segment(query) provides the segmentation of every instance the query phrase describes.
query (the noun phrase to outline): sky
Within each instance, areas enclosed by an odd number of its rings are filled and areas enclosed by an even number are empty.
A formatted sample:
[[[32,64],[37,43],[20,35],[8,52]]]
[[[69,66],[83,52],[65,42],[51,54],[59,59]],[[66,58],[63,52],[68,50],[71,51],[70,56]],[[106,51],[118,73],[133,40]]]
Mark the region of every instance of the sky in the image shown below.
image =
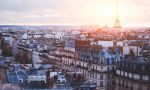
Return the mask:
[[[115,11],[116,9],[115,4],[115,0],[0,0],[0,24],[3,25],[5,24],[10,25],[8,24],[15,25],[44,25],[57,24],[74,25],[79,24],[77,25],[84,24],[92,24],[105,25],[112,26],[114,25],[115,17]],[[150,0],[119,0],[119,14],[120,22],[122,26],[150,26]]]

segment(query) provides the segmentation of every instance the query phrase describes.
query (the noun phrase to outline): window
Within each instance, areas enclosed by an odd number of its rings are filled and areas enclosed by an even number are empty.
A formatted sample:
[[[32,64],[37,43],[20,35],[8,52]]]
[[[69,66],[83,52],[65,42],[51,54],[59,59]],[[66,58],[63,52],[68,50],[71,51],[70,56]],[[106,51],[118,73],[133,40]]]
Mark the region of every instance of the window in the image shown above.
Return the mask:
[[[118,83],[119,87],[121,84],[121,80],[119,78]]]
[[[94,78],[94,72],[92,75],[92,78]]]
[[[103,80],[103,74],[100,74],[100,79]]]
[[[133,90],[133,83],[131,83],[130,90]]]
[[[109,65],[107,68],[109,72]]]
[[[148,90],[150,90],[150,89],[149,85],[148,88],[147,86]]]
[[[115,62],[115,59],[113,58],[111,58],[112,64],[116,63]]]
[[[96,65],[96,72],[98,70]]]
[[[143,64],[142,69],[143,70],[145,70],[145,66]]]
[[[140,90],[142,90],[142,88],[137,89]]]
[[[124,67],[124,63],[122,63],[122,67]]]
[[[100,87],[103,87],[103,81],[100,81]]]
[[[136,65],[134,65],[134,69],[136,69]]]
[[[107,65],[111,64],[110,63],[109,58],[105,59],[107,60]]]
[[[130,69],[132,69],[132,64],[130,64]]]
[[[124,87],[128,88],[128,82],[126,80],[126,86]]]
[[[122,86],[124,86],[124,80],[122,80]]]
[[[138,90],[142,90],[142,86],[140,84]]]
[[[104,64],[104,62],[105,61],[101,60],[101,64]]]
[[[95,79],[97,79],[97,74],[95,72]]]
[[[115,70],[114,67],[115,66],[112,66],[112,70]]]
[[[107,86],[110,86],[109,81],[107,81]]]
[[[107,78],[108,79],[110,79],[110,75],[108,73]]]
[[[95,69],[93,64],[92,69],[94,70]]]
[[[104,50],[103,52],[102,50],[101,55],[104,56],[105,54]]]

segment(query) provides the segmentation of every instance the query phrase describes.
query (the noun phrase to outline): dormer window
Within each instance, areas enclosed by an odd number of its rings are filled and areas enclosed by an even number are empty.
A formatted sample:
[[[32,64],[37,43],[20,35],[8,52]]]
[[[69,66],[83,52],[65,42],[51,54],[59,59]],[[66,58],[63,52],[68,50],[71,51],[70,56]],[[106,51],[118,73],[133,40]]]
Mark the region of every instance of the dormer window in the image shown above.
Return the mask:
[[[103,57],[105,54],[105,52],[103,50],[101,54]]]
[[[111,64],[110,63],[109,58],[105,59],[107,60],[107,65]]]

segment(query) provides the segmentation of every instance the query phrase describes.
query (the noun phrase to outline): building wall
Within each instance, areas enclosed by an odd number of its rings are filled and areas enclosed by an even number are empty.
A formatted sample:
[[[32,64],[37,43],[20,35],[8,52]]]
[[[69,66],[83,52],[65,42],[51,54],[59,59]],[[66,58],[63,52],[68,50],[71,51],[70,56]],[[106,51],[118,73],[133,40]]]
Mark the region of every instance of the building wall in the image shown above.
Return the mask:
[[[16,58],[16,60],[22,64],[32,64],[32,49],[30,49],[22,47],[19,46],[18,49],[18,54]]]
[[[115,77],[116,83],[116,85],[115,90],[150,90],[150,83],[145,83],[140,81],[136,81],[132,80],[119,77]]]
[[[104,71],[107,67],[108,66],[103,66],[103,67],[102,71],[99,72],[95,70],[96,71],[92,70],[88,70],[87,68],[83,67],[79,67],[67,64],[63,64],[63,69],[69,71],[77,72],[81,72],[82,74],[86,79],[86,80],[91,81],[94,83],[96,83],[98,89],[103,90],[107,90],[109,87],[109,90],[114,90],[114,87],[112,82],[114,82],[114,78],[112,74],[111,73],[107,73],[103,72],[103,70],[104,68]]]
[[[5,37],[3,37],[1,43],[2,48],[2,52],[3,56],[12,56],[12,49],[10,48],[12,48],[10,44],[10,40]]]

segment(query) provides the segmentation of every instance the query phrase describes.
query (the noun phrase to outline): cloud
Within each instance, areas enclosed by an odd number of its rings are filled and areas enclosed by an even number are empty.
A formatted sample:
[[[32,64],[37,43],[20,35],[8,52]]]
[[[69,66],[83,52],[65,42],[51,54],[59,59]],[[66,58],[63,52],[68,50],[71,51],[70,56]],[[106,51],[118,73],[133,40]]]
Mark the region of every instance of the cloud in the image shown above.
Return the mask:
[[[101,6],[109,4],[108,5],[114,4],[113,0],[0,0],[0,24],[15,24],[22,23],[20,24],[37,23],[49,24],[58,23],[104,23],[113,22],[113,16],[111,15],[104,16],[102,12],[101,14]],[[130,12],[130,14],[123,18],[128,18],[124,21],[126,22],[141,23],[149,23],[150,19],[146,18],[150,16],[150,13],[148,12],[150,9],[150,1],[148,0],[144,1],[138,0],[120,0],[121,6],[122,4],[126,5],[126,7]],[[97,14],[97,12],[100,12],[100,13]],[[110,21],[107,20],[109,19]]]

